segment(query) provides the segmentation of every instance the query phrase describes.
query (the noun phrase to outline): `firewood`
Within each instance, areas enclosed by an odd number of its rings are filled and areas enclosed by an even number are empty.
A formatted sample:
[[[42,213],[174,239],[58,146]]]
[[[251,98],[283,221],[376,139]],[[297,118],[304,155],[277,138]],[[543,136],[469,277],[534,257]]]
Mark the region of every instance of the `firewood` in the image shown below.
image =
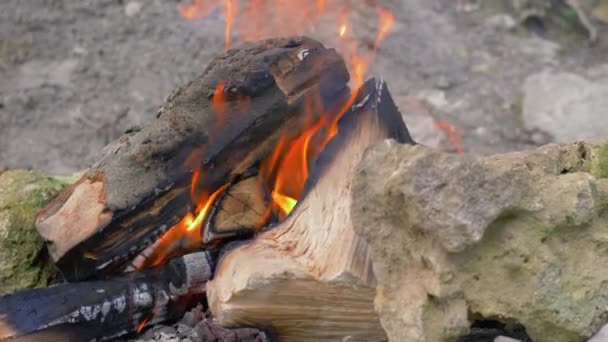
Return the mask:
[[[264,183],[257,177],[249,177],[236,183],[228,188],[220,194],[219,198],[215,201],[206,221],[203,233],[204,238],[202,243],[207,244],[212,240],[220,239],[225,236],[232,237],[240,231],[243,236],[250,235],[264,225],[273,213],[269,212],[270,202],[270,194]]]
[[[208,285],[208,299],[211,311],[221,324],[228,327],[245,326],[268,327],[281,341],[379,341],[387,339],[374,310],[375,282],[368,245],[354,233],[350,215],[351,187],[355,168],[367,147],[388,138],[393,138],[400,142],[413,144],[402,118],[392,100],[385,83],[371,80],[362,87],[352,108],[340,121],[339,133],[324,150],[317,161],[302,198],[287,218],[275,227],[259,235],[251,242],[234,248],[221,257],[214,278]]]
[[[181,317],[187,310],[196,305],[198,299],[204,299],[206,284],[213,274],[214,259],[206,252],[199,252],[172,259],[167,265],[106,280],[75,283],[66,283],[45,288],[28,290],[0,297],[0,341],[16,338],[15,341],[69,341],[83,341],[98,340],[115,337],[130,333],[149,325]]]
[[[343,60],[336,52],[309,38],[298,37],[265,40],[230,50],[213,60],[200,77],[177,91],[165,101],[155,120],[147,127],[131,130],[104,149],[95,163],[77,183],[67,189],[37,216],[37,229],[46,241],[50,255],[67,280],[77,280],[118,274],[139,254],[196,207],[194,197],[210,193],[255,171],[256,164],[275,146],[280,135],[287,130],[300,131],[305,122],[301,115],[303,103],[310,101],[313,96],[329,102],[347,90],[349,76]],[[192,185],[193,174],[201,170],[201,174]]]

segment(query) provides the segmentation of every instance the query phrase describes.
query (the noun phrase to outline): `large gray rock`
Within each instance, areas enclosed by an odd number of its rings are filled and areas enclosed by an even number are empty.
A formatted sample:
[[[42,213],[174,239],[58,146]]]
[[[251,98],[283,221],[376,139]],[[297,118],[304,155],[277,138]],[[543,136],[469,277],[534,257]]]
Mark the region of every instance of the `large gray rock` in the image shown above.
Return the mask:
[[[359,167],[353,190],[353,220],[356,229],[371,245],[378,284],[375,304],[383,325],[391,341],[449,341],[468,332],[472,319],[494,319],[509,323],[521,323],[535,342],[551,341],[560,342],[580,341],[591,336],[605,324],[608,304],[608,273],[604,267],[608,261],[608,142],[549,145],[537,150],[484,157],[450,155],[420,146],[407,146],[386,142],[367,151]]]
[[[36,213],[51,200],[68,184],[74,179],[68,178],[54,178],[37,171],[16,170],[12,171],[0,172],[0,294],[12,292],[18,289],[46,286],[50,277],[53,273],[52,267],[45,256],[44,244],[37,232],[34,223]]]
[[[524,84],[523,120],[525,126],[529,129],[539,129],[551,134],[557,142],[569,142],[579,139],[588,139],[608,136],[608,77],[597,80],[589,80],[580,75],[569,73],[553,73],[546,71],[530,76]]]

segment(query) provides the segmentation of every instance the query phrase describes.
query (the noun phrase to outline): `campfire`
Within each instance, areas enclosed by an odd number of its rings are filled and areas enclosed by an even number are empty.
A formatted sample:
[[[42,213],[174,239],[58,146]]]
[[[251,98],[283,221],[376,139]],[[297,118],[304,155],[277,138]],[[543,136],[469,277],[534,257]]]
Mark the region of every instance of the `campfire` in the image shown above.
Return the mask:
[[[281,340],[341,340],[350,336],[356,339],[381,340],[386,338],[374,310],[375,281],[367,244],[354,233],[350,216],[351,186],[354,170],[367,147],[387,139],[414,144],[384,81],[364,78],[370,58],[351,53],[347,63],[337,51],[304,36],[251,41],[226,51],[211,62],[201,76],[173,93],[159,110],[155,120],[140,130],[131,130],[105,148],[92,168],[37,215],[37,227],[59,272],[68,282],[47,288],[23,291],[0,299],[0,339],[57,336],[79,340],[106,339],[140,331],[147,326],[178,318],[198,303],[204,303],[222,327],[250,326],[267,328]],[[226,22],[226,47],[229,47],[236,1],[211,4],[224,7]],[[184,17],[193,18],[210,13],[201,1],[180,8]],[[376,48],[390,29],[392,14],[378,7],[381,22]],[[348,31],[348,21],[342,18],[337,35],[344,36]],[[326,5],[317,1],[319,11]]]

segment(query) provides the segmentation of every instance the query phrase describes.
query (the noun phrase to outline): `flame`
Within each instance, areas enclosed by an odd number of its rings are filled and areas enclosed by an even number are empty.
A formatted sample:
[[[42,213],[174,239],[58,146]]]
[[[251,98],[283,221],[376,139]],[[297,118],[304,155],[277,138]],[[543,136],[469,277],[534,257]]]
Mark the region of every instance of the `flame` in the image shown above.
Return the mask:
[[[271,155],[262,163],[261,172],[268,179],[274,179],[271,196],[274,204],[281,212],[279,218],[283,218],[289,214],[297,204],[297,200],[302,192],[309,174],[310,161],[314,160],[332,139],[337,135],[339,130],[338,123],[341,118],[352,106],[358,94],[357,91],[353,91],[343,106],[335,113],[320,113],[322,109],[319,98],[314,98],[305,104],[304,116],[307,120],[314,117],[320,117],[317,121],[309,125],[299,136],[290,139],[288,134],[284,134]],[[370,60],[353,51],[350,59],[352,74],[352,84],[354,89],[358,89],[363,85]],[[313,139],[316,143],[312,144]]]
[[[378,49],[382,42],[386,37],[387,34],[391,31],[393,27],[395,22],[395,18],[394,14],[390,11],[382,7],[378,6],[377,10],[379,21],[379,31],[375,41],[374,48],[374,52]]]
[[[220,82],[215,88],[212,100],[212,104],[214,111],[216,115],[216,122],[219,127],[223,126],[227,112],[226,107],[225,90],[225,86],[223,82]]]
[[[276,211],[282,219],[292,211],[301,195],[308,177],[310,165],[338,132],[338,121],[351,107],[357,96],[354,90],[345,104],[334,113],[325,113],[319,96],[306,102],[304,110],[305,129],[301,132],[283,132],[272,152],[261,162],[259,181],[271,194],[272,202],[264,216],[269,216]],[[184,19],[191,20],[208,16],[217,10],[222,10],[224,19],[224,42],[226,49],[231,46],[233,35],[245,41],[263,38],[266,32],[282,36],[306,33],[305,29],[313,29],[328,8],[325,0],[248,0],[192,0],[186,5],[178,5],[179,13]],[[221,186],[210,193],[199,194],[198,186],[205,172],[200,167],[205,149],[196,149],[185,162],[185,166],[193,170],[190,193],[195,209],[186,215],[159,239],[152,254],[142,267],[156,266],[176,253],[197,248],[201,242],[201,227],[218,195],[225,191],[229,184]],[[337,21],[337,38],[351,73],[351,89],[358,89],[364,83],[366,72],[380,45],[394,26],[396,16],[389,10],[376,5],[375,9],[379,24],[373,50],[366,54],[359,53],[360,44],[354,37],[355,29],[349,21],[350,8],[342,8],[340,17]],[[214,91],[211,103],[219,126],[223,126],[228,114],[237,111],[246,114],[250,109],[250,99],[245,97],[226,99],[224,82],[219,82]],[[273,11],[269,14],[263,11],[265,3]],[[239,12],[238,3],[245,6]],[[235,106],[227,110],[228,102]]]
[[[160,238],[152,254],[140,268],[145,268],[159,265],[171,255],[179,251],[185,251],[192,250],[198,247],[202,241],[201,232],[202,223],[203,223],[211,206],[219,195],[228,187],[228,183],[219,188],[210,195],[203,194],[198,201],[198,205],[194,212],[190,212]],[[201,175],[200,170],[194,173],[192,180],[192,187],[191,194],[194,194],[195,185]]]
[[[323,12],[325,9],[325,0],[317,0],[317,9],[319,12]]]
[[[218,6],[221,0],[196,0],[187,5],[178,4],[178,9],[182,17],[188,20],[194,20],[200,18],[209,16]]]
[[[347,32],[349,24],[349,11],[345,11],[341,14],[339,23],[340,21],[339,29],[338,33],[340,38],[344,38]]]
[[[339,33],[340,37],[344,37],[344,34],[345,36],[347,30],[347,26],[346,24],[342,24],[339,29]]]
[[[278,36],[299,35],[304,34],[308,31],[314,31],[320,22],[323,15],[329,11],[328,1],[324,0],[311,1],[307,0],[215,0],[182,0],[189,2],[178,6],[180,15],[187,20],[192,20],[206,17],[218,10],[223,11],[224,23],[225,47],[230,48],[232,33],[237,33],[240,39],[245,41],[266,38],[270,35]],[[375,4],[375,9],[378,20],[378,32],[374,45],[375,52],[387,35],[392,29],[396,20],[393,11]],[[332,9],[341,10],[342,15],[337,26],[337,38],[343,38],[353,29],[348,22],[348,14],[349,9],[347,0],[332,2]],[[238,3],[244,4],[244,10],[239,11]]]
[[[291,212],[297,203],[297,200],[285,195],[283,195],[275,191],[273,192],[272,193],[272,198],[274,202],[278,205],[282,212],[285,215]]]
[[[455,148],[458,154],[464,154],[464,150],[462,146],[460,137],[455,127],[449,123],[445,121],[440,120],[436,120],[435,123],[436,127],[444,131],[445,132]]]
[[[223,8],[225,15],[225,45],[226,49],[230,48],[230,43],[232,27],[235,18],[236,10],[236,0],[224,0]]]
[[[136,328],[136,333],[139,334],[141,333],[149,320],[148,318],[144,318],[138,325],[137,330]]]

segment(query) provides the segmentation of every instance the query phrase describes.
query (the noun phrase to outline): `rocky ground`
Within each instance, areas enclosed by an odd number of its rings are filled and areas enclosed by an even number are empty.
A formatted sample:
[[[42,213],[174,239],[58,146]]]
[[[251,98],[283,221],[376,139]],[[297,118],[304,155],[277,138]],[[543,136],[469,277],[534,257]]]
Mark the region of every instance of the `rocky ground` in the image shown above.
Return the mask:
[[[417,139],[429,145],[452,149],[453,145],[437,127],[435,119],[445,120],[456,128],[466,152],[493,153],[527,148],[553,140],[566,140],[593,135],[605,135],[608,131],[608,120],[602,117],[601,108],[606,108],[608,69],[605,58],[608,47],[608,39],[604,39],[601,10],[588,11],[600,39],[592,46],[583,27],[566,28],[553,22],[577,21],[574,11],[562,8],[558,14],[534,4],[539,1],[512,1],[520,6],[514,9],[509,0],[486,0],[479,3],[469,0],[383,0],[383,4],[393,10],[397,18],[395,27],[378,53],[372,72],[387,79]],[[157,107],[173,88],[194,77],[223,46],[223,26],[220,12],[204,20],[189,22],[179,16],[176,1],[162,0],[138,1],[131,0],[33,1],[5,0],[0,5],[0,168],[31,167],[65,175],[86,167],[102,147],[132,125],[144,125],[154,114]],[[376,28],[367,6],[352,0],[353,26],[359,37],[374,37]],[[303,31],[329,42],[336,26],[319,24]],[[329,13],[324,20],[334,24],[336,16]],[[347,1],[330,1],[338,7]]]
[[[489,154],[530,148],[553,141],[561,142],[608,135],[608,36],[608,6],[605,0],[552,1],[524,0],[380,0],[397,18],[394,28],[378,52],[371,73],[386,78],[416,141],[445,150]],[[154,116],[157,107],[175,87],[195,77],[224,45],[223,20],[219,12],[205,19],[189,22],[180,17],[175,0],[35,0],[31,1],[5,0],[0,3],[0,169],[35,168],[55,174],[69,174],[87,167],[101,148],[132,126],[143,125]],[[331,2],[334,9],[346,4],[353,9],[353,27],[364,42],[374,38],[376,28],[368,5],[360,1],[336,0]],[[192,338],[203,315],[182,335],[179,323],[169,330],[158,328],[143,336],[149,339],[178,341]],[[317,26],[306,28],[303,32],[333,44],[336,13],[329,11]],[[238,41],[240,33],[234,31],[233,38]],[[364,43],[361,49],[372,49]]]

